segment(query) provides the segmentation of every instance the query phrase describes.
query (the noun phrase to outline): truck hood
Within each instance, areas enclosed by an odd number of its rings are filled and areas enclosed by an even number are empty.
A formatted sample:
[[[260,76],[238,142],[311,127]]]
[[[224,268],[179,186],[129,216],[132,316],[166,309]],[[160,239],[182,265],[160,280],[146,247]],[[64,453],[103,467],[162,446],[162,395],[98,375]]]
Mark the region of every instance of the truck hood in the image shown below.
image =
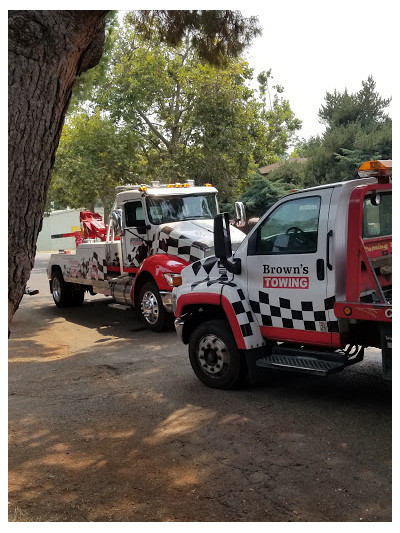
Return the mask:
[[[189,262],[194,262],[209,256],[214,255],[214,236],[213,232],[214,220],[193,220],[174,222],[161,224],[154,236],[151,255],[164,252],[169,254],[178,256]],[[232,244],[232,251],[236,250],[245,237],[245,234],[240,230],[230,225],[230,229]]]

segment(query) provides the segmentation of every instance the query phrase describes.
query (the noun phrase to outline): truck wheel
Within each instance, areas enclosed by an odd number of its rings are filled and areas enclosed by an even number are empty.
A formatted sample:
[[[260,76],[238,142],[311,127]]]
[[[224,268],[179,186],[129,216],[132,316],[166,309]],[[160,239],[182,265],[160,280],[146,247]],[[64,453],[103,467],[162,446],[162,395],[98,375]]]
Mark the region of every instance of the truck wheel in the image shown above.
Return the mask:
[[[202,324],[193,331],[190,337],[189,344],[189,357],[191,365],[197,377],[206,385],[212,388],[229,389],[239,386],[246,374],[246,369],[245,358],[240,353],[237,347],[229,326],[224,320],[214,320]]]
[[[79,290],[72,290],[71,297],[71,305],[74,306],[81,306],[83,303],[84,299],[84,295],[85,291],[81,289],[77,289]]]
[[[140,290],[139,300],[140,314],[141,318],[149,329],[153,331],[163,331],[167,324],[167,313],[163,305],[159,291],[155,283],[153,282],[146,282]]]
[[[60,270],[55,270],[52,275],[51,283],[52,291],[53,298],[56,305],[61,308],[70,306],[72,302],[72,291],[69,285],[65,282],[62,274]]]

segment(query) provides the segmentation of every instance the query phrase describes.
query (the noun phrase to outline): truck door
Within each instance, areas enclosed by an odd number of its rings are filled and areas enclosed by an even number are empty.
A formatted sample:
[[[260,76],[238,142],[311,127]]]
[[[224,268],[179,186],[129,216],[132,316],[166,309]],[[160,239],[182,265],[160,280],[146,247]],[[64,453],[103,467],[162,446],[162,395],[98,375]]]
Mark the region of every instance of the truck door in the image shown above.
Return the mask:
[[[249,239],[247,261],[247,279],[250,302],[261,329],[262,335],[266,338],[279,341],[299,342],[303,344],[331,345],[331,324],[328,318],[328,310],[333,308],[333,300],[327,293],[327,246],[329,239],[327,232],[329,210],[332,188],[327,188],[294,195],[284,199],[269,213]]]
[[[127,202],[124,205],[124,234],[122,248],[124,270],[129,269],[137,269],[143,260],[148,256],[149,250],[147,243],[147,235],[145,215],[141,199]]]

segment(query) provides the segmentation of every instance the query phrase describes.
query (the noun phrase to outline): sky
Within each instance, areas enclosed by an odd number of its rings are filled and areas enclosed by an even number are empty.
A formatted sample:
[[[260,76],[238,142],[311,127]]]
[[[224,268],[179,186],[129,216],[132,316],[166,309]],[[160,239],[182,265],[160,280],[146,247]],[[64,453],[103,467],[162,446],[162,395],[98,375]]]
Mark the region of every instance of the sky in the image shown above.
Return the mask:
[[[391,39],[393,35],[391,25],[395,15],[393,6],[394,2],[383,0],[374,2],[353,0],[330,2],[303,0],[297,2],[281,1],[263,2],[264,7],[242,10],[246,16],[257,15],[263,29],[263,35],[257,38],[247,53],[250,65],[255,68],[256,73],[271,68],[274,82],[284,86],[284,96],[288,99],[294,114],[304,123],[298,136],[306,138],[323,132],[324,126],[318,121],[318,111],[323,103],[326,92],[332,92],[336,89],[342,93],[346,87],[351,94],[361,89],[363,81],[371,74],[376,82],[376,89],[382,97],[388,98],[392,96],[394,80],[391,70],[394,57]],[[391,104],[389,114],[393,114]]]

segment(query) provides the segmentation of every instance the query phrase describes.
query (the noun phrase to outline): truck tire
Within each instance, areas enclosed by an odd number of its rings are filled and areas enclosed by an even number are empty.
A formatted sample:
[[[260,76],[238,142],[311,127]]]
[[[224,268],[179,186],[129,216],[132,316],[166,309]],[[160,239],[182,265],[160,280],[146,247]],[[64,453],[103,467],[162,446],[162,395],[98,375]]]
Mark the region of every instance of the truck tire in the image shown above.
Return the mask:
[[[63,308],[71,306],[79,306],[83,304],[84,298],[84,289],[74,289],[72,284],[65,282],[61,271],[57,269],[53,272],[52,279],[52,292],[53,298],[55,303],[58,307]]]
[[[241,385],[246,374],[246,365],[244,356],[239,352],[229,326],[225,320],[213,320],[199,325],[192,333],[189,342],[189,357],[191,365],[197,377],[208,387],[222,389],[229,389],[237,387]]]
[[[140,317],[148,329],[159,332],[164,330],[167,326],[168,322],[168,314],[165,309],[158,289],[154,282],[149,281],[144,284],[141,289],[139,295],[139,307]]]
[[[72,301],[72,290],[70,286],[65,282],[62,274],[60,270],[56,269],[52,274],[51,283],[52,293],[53,299],[56,305],[61,308],[67,307],[71,305]]]
[[[83,303],[84,299],[84,295],[85,291],[81,289],[74,289],[76,290],[72,290],[71,301],[71,305],[74,306],[81,306]]]

